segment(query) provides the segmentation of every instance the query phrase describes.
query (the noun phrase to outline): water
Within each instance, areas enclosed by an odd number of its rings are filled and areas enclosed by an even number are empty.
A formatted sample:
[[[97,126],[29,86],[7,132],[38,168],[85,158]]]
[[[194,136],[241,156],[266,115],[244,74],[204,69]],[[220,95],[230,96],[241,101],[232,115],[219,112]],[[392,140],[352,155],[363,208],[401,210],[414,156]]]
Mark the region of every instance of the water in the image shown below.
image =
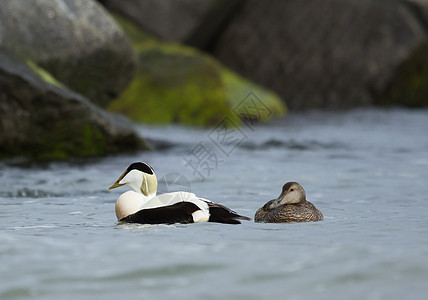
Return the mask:
[[[214,144],[221,131],[189,129],[175,126],[167,127],[139,128],[142,134],[162,146],[163,150],[110,157],[83,163],[52,163],[46,166],[25,168],[0,165],[0,299],[123,299],[133,297],[144,299],[271,299],[425,299],[427,294],[428,260],[428,110],[362,110],[338,113],[309,113],[293,115],[272,124],[243,129],[234,133],[235,143],[223,144],[223,152]],[[259,224],[244,221],[242,225],[229,225],[212,223],[181,225],[116,225],[113,202],[125,188],[106,191],[130,163],[139,160],[146,161],[154,167],[159,179],[173,173],[179,173],[189,180],[189,187],[193,192],[252,217],[258,207],[279,194],[285,181],[299,181],[306,190],[308,197],[325,215],[324,222],[292,224]],[[182,158],[194,160],[203,156],[198,150],[201,145],[212,150],[210,175],[202,171],[205,181]]]

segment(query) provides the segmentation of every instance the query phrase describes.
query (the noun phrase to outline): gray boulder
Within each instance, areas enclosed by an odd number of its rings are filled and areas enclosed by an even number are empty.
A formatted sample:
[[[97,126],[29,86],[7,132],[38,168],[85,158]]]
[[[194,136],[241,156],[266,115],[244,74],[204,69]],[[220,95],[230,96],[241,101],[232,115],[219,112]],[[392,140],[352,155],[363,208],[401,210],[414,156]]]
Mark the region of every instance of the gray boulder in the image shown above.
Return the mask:
[[[412,9],[415,15],[420,18],[421,21],[427,29],[428,25],[428,0],[403,0],[406,2],[410,9]]]
[[[57,79],[72,89],[84,95],[96,103],[103,106],[116,96],[125,88],[132,78],[136,69],[136,59],[131,43],[114,21],[100,4],[91,0],[63,0],[59,1],[45,0],[30,1],[26,0],[1,0],[0,5],[0,49],[16,54],[24,61],[29,59],[50,72]]]
[[[125,16],[140,26],[145,30],[162,39],[168,41],[186,41],[198,27],[205,15],[211,8],[215,4],[216,0],[181,0],[177,1],[163,0],[105,0],[104,3],[108,9],[119,13]]]
[[[228,66],[245,76],[276,91],[291,109],[326,108],[346,108],[377,103],[385,97],[385,91],[390,89],[391,79],[398,78],[395,73],[403,68],[397,68],[421,53],[426,53],[427,36],[419,19],[404,1],[362,0],[322,0],[288,1],[277,0],[267,1],[249,0],[221,35],[213,51],[216,57]]]
[[[73,157],[81,157],[98,156],[113,153],[138,150],[147,148],[144,141],[133,131],[129,125],[102,111],[82,96],[64,88],[48,83],[35,73],[25,64],[13,57],[0,51],[0,159],[20,157],[27,159],[41,160],[62,159]]]

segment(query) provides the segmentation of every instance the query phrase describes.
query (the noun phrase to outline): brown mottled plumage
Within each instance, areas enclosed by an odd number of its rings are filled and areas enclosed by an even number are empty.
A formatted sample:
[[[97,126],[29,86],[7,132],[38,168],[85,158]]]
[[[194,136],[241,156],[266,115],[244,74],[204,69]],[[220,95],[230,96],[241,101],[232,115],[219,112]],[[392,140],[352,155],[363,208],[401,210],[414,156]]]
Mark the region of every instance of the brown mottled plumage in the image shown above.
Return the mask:
[[[255,216],[255,222],[282,223],[300,222],[319,221],[323,220],[323,215],[313,204],[306,200],[306,195],[302,186],[296,182],[288,182],[283,187],[282,192],[278,198],[267,202],[265,205],[257,210]]]

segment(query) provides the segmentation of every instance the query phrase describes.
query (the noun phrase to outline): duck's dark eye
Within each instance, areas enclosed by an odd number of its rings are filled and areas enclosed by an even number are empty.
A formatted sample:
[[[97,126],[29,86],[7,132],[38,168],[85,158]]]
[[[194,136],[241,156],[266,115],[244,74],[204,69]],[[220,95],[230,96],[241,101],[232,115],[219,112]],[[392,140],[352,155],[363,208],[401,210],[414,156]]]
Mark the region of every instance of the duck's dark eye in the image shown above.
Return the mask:
[[[289,191],[292,192],[290,191],[294,191],[294,189],[290,189]]]

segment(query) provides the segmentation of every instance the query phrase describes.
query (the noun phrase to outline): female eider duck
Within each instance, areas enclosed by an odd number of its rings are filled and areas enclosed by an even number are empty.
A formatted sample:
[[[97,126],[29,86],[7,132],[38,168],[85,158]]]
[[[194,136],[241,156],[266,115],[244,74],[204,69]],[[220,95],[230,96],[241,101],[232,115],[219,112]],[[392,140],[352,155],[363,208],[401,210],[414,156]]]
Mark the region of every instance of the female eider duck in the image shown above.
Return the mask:
[[[306,195],[302,186],[296,182],[288,182],[282,187],[282,192],[278,198],[267,202],[264,206],[258,209],[255,214],[255,222],[278,223],[304,222],[315,221],[319,221],[323,220],[323,215],[313,204],[306,200]]]
[[[161,194],[156,196],[157,190],[157,178],[152,168],[147,164],[143,162],[137,162],[130,165],[114,184],[109,187],[109,190],[120,186],[127,185],[133,189],[133,191],[128,191],[120,195],[116,202],[115,209],[117,220],[130,223],[151,224],[196,223],[199,222],[215,222],[233,224],[240,224],[240,220],[251,220],[250,218],[240,215],[224,206],[212,202],[206,199],[197,197],[194,193],[184,192],[176,192]]]

